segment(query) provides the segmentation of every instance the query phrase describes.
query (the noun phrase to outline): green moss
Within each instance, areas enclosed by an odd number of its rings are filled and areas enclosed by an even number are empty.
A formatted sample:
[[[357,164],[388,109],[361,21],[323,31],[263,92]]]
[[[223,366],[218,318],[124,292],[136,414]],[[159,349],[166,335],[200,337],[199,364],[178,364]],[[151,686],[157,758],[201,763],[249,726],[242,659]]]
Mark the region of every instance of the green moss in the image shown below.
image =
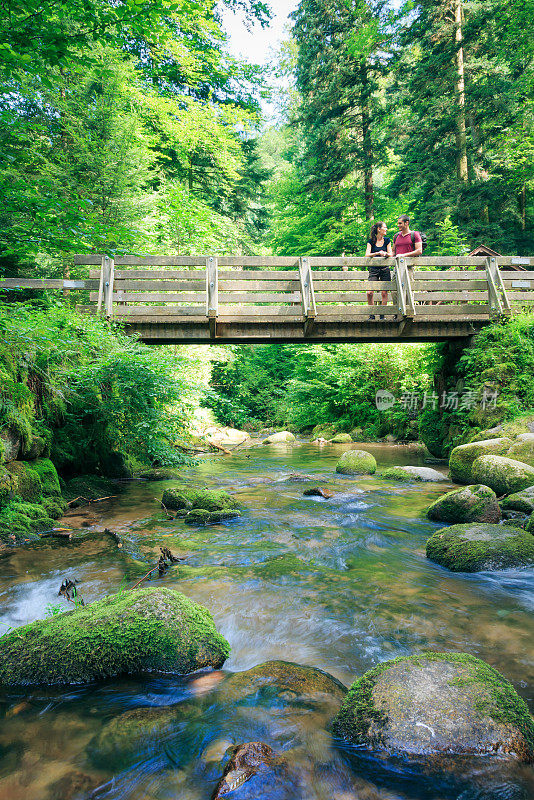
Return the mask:
[[[350,443],[353,441],[351,435],[348,433],[339,433],[334,436],[330,441],[333,443]]]
[[[206,509],[202,509],[194,509],[188,512],[184,519],[185,524],[192,525],[206,525],[209,520],[211,512]]]
[[[513,444],[511,448],[507,451],[506,456],[508,458],[513,459],[531,466],[534,467],[534,440],[528,440],[526,441],[518,441]]]
[[[333,722],[333,733],[355,744],[380,745],[382,738],[381,730],[387,723],[389,717],[374,706],[373,691],[380,677],[387,671],[396,665],[406,663],[422,667],[431,662],[446,662],[462,668],[464,674],[452,680],[449,685],[465,686],[471,683],[476,684],[480,687],[480,697],[475,703],[480,714],[489,717],[497,722],[511,725],[519,731],[524,738],[525,746],[524,751],[517,754],[530,761],[534,755],[534,722],[526,704],[506,678],[486,663],[469,654],[423,652],[416,655],[397,658],[383,663],[366,673],[351,686],[340,711]],[[372,725],[375,732],[372,738],[369,734]]]
[[[532,411],[527,413],[517,416],[512,420],[500,423],[496,428],[483,430],[472,436],[471,441],[475,442],[486,439],[506,437],[513,439],[523,433],[527,433],[531,432],[529,425],[534,424],[534,415]]]
[[[225,639],[217,633],[211,615],[206,609],[171,589],[157,588],[122,592],[73,611],[26,625],[0,637],[0,682],[8,685],[23,684],[56,684],[83,683],[116,675],[154,670],[185,674],[207,666],[220,667],[228,656],[230,648]]]
[[[429,408],[422,411],[419,422],[419,437],[432,455],[438,458],[444,458],[448,455],[447,438],[447,426],[443,417],[437,409]]]
[[[57,519],[63,515],[67,508],[67,502],[61,497],[44,497],[42,505],[50,518]]]
[[[238,518],[242,515],[238,510],[232,510],[228,510],[216,511],[210,513],[208,520],[208,524],[218,524],[222,522]]]
[[[13,461],[6,464],[6,469],[17,478],[17,495],[23,500],[30,503],[36,503],[40,501],[42,497],[42,485],[39,473],[28,466],[27,462]]]
[[[143,469],[137,473],[137,477],[143,478],[150,481],[171,480],[179,480],[182,476],[181,472],[177,469],[165,468],[154,468],[150,469]]]
[[[6,504],[16,491],[18,483],[16,476],[0,465],[0,507]]]
[[[336,472],[342,474],[350,475],[365,474],[375,474],[377,467],[376,459],[368,452],[360,450],[347,450],[341,457],[336,466]]]
[[[33,504],[14,500],[0,510],[0,539],[8,543],[20,542],[26,539],[36,538],[35,534],[39,531],[50,530],[54,525],[54,520],[46,508],[40,504]]]
[[[45,496],[58,497],[62,495],[57,472],[51,460],[45,458],[41,458],[31,462],[31,469],[35,471],[39,476],[42,484],[42,494]]]
[[[387,480],[392,480],[404,482],[411,482],[415,480],[415,477],[399,467],[390,467],[380,472],[380,477]]]
[[[310,569],[310,565],[307,564],[292,553],[287,553],[276,556],[255,567],[254,571],[264,579],[269,580],[292,575],[292,576],[299,577],[306,571]]]
[[[210,490],[203,488],[184,486],[167,489],[163,494],[162,502],[165,507],[172,510],[189,509],[202,509],[213,512],[228,509],[235,509],[238,505],[236,500],[226,492],[222,490]]]
[[[426,554],[429,559],[455,572],[473,572],[490,569],[503,569],[534,564],[534,537],[520,529],[483,523],[476,524],[468,523],[438,530],[426,543]]]
[[[534,486],[533,486],[516,493],[514,493],[505,498],[501,501],[500,505],[503,510],[518,511],[527,514],[534,512]]]

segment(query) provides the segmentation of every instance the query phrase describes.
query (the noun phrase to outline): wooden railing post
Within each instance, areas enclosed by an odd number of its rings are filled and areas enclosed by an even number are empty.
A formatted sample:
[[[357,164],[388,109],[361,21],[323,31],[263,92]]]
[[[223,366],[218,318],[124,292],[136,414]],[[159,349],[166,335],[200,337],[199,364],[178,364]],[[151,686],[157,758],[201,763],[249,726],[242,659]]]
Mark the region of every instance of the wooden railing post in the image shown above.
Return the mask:
[[[113,314],[114,269],[114,260],[106,255],[102,257],[100,277],[97,310],[100,314],[103,306],[106,318],[112,318]]]
[[[206,314],[209,324],[210,338],[215,339],[217,334],[218,298],[218,259],[215,257],[208,257],[206,261]]]
[[[486,261],[486,273],[488,285],[488,293],[492,316],[511,315],[511,308],[500,270],[499,270],[496,257],[489,256]]]
[[[404,318],[411,319],[415,316],[415,306],[411,276],[406,263],[406,259],[402,256],[396,257],[396,265],[395,276],[397,289],[398,305],[399,314]]]
[[[316,307],[312,275],[308,257],[301,257],[299,260],[299,273],[303,313],[304,319],[304,335],[307,336],[310,332],[313,326],[316,316]]]

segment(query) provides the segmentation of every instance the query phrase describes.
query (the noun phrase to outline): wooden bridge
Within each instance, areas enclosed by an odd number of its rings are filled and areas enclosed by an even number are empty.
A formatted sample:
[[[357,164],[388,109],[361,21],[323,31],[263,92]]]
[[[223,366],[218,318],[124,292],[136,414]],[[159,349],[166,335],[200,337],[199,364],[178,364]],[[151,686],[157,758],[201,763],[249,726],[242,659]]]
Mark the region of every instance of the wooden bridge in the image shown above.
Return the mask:
[[[114,259],[107,256],[75,256],[75,265],[89,267],[89,277],[83,280],[31,279],[5,279],[0,282],[0,289],[34,288],[84,292],[79,309],[82,313],[99,314],[123,324],[125,330],[149,344],[304,342],[400,342],[439,341],[469,337],[489,321],[534,308],[534,258],[495,257],[430,257],[385,259],[306,257],[221,257],[211,256],[149,257],[127,256]],[[386,282],[369,282],[369,265],[391,267],[393,280]],[[367,291],[375,291],[375,303],[384,289],[388,292],[388,305],[367,306]]]

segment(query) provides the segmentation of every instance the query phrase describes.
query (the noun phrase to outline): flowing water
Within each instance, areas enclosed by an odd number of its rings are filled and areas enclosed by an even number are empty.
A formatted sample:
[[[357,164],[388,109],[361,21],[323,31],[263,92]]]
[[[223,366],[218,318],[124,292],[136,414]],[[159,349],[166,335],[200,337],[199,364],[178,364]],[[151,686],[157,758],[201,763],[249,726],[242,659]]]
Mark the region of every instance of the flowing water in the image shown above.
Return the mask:
[[[68,543],[48,539],[18,550],[0,561],[0,620],[5,629],[27,623],[68,604],[56,595],[64,577],[76,578],[85,601],[95,600],[137,580],[156,562],[161,544],[188,560],[147,585],[174,587],[210,609],[218,629],[233,647],[223,673],[241,672],[269,660],[283,660],[321,668],[346,685],[382,660],[429,650],[473,653],[502,672],[534,710],[534,571],[518,570],[470,575],[453,574],[425,560],[424,541],[437,527],[423,516],[429,503],[449,488],[449,484],[395,484],[372,477],[336,477],[333,467],[345,447],[304,444],[271,446],[203,460],[184,474],[188,480],[232,490],[245,509],[240,519],[209,528],[193,528],[165,518],[158,501],[171,482],[130,483],[122,495],[97,507],[97,516]],[[338,745],[328,735],[325,709],[273,692],[243,699],[224,689],[229,678],[220,673],[182,679],[154,674],[65,689],[10,690],[0,695],[0,800],[68,800],[75,797],[135,800],[209,800],[221,776],[228,746],[260,739],[285,756],[302,789],[286,796],[317,800],[526,800],[534,797],[534,778],[531,768],[497,758],[456,762],[438,774]],[[367,445],[381,465],[422,463],[420,454],[408,447]],[[136,709],[157,727],[156,735],[131,737],[127,719],[118,716]],[[336,493],[331,499],[303,496],[303,490],[317,484]],[[237,799],[260,797],[245,786],[228,795]],[[121,732],[111,749],[101,744],[114,726]],[[102,531],[104,526],[119,534],[123,547]]]

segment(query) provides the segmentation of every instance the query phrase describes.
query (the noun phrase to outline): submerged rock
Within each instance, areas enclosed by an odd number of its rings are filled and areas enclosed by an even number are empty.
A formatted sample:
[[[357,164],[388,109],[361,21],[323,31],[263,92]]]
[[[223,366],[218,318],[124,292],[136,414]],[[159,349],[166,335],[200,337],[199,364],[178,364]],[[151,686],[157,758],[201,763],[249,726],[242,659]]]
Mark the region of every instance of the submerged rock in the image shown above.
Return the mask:
[[[220,667],[228,656],[230,647],[216,629],[209,611],[174,590],[159,588],[120,592],[84,607],[18,628],[0,638],[0,684],[58,684],[83,683],[123,674],[157,671],[187,674],[204,667]]]
[[[505,498],[500,502],[500,506],[503,511],[517,511],[526,514],[530,514],[534,512],[534,485],[519,492],[514,493]]]
[[[203,488],[183,486],[167,489],[163,494],[162,503],[166,508],[171,510],[192,509],[201,509],[211,512],[237,508],[237,502],[233,497],[223,490],[210,490]]]
[[[315,487],[305,490],[303,493],[304,496],[317,496],[321,497],[325,499],[330,499],[334,496],[334,492],[324,488],[320,487]]]
[[[534,485],[534,468],[521,462],[503,456],[487,455],[476,459],[472,466],[473,482],[481,483],[490,487],[500,496],[517,492]]]
[[[95,767],[107,770],[120,770],[152,752],[158,744],[162,745],[167,737],[175,731],[179,720],[183,718],[185,711],[183,706],[172,707],[142,708],[135,708],[115,717],[92,739],[87,748],[89,758]]]
[[[474,572],[484,570],[496,570],[530,565],[534,565],[534,537],[519,528],[483,523],[456,524],[439,530],[426,542],[426,554],[429,559],[453,571]]]
[[[500,521],[501,513],[495,493],[489,487],[482,485],[470,485],[463,488],[452,491],[439,498],[427,509],[427,516],[433,520],[453,523],[472,522],[479,522],[494,523]]]
[[[209,525],[218,524],[222,522],[240,517],[241,515],[238,510],[226,510],[210,512],[206,509],[193,509],[187,513],[184,519],[184,523],[192,525]]]
[[[448,482],[448,478],[438,471],[428,467],[408,466],[396,466],[387,469],[380,473],[380,477],[390,480],[406,481],[439,482]]]
[[[336,472],[342,474],[350,475],[365,474],[371,475],[375,473],[377,468],[377,464],[373,455],[365,451],[355,449],[344,452],[336,465]]]
[[[427,652],[386,662],[365,674],[352,685],[333,726],[335,734],[354,744],[384,751],[393,755],[428,756],[448,754],[475,755],[498,754],[530,762],[534,757],[534,722],[525,703],[506,679],[489,665],[473,656],[465,654]]]
[[[287,431],[281,431],[283,432],[274,433],[269,436],[263,440],[263,444],[271,444],[290,443],[295,441],[296,437],[291,432]]]
[[[451,477],[456,482],[469,484],[470,483],[483,482],[473,478],[471,470],[474,461],[481,456],[492,454],[499,455],[503,455],[509,448],[512,444],[512,439],[505,437],[499,438],[473,442],[458,446],[452,450],[449,460],[449,465]]]
[[[291,775],[286,759],[277,755],[270,746],[261,742],[248,742],[237,747],[228,764],[214,794],[214,800],[218,800],[231,794],[238,800],[256,800],[261,797],[271,800],[294,800],[301,795],[298,789],[298,783]]]

